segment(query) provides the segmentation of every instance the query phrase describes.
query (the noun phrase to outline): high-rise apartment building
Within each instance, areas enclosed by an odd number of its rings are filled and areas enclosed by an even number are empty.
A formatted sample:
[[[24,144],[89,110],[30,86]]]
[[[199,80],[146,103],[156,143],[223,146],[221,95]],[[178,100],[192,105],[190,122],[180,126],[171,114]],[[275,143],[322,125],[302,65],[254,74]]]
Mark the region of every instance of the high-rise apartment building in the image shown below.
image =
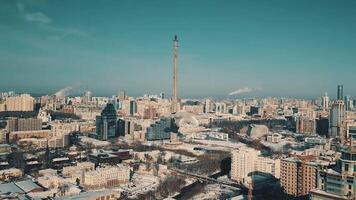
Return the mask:
[[[98,139],[102,140],[106,140],[111,138],[115,138],[117,135],[117,117],[116,110],[113,104],[109,103],[108,103],[101,113],[101,115],[96,117],[96,131]]]
[[[218,114],[226,114],[227,112],[227,107],[225,103],[221,102],[217,102],[216,104],[215,102],[215,113]]]
[[[297,117],[296,122],[296,131],[297,133],[306,134],[311,134],[316,132],[316,122],[314,118],[311,118],[307,116],[305,116],[301,115]]]
[[[156,118],[157,114],[157,109],[151,106],[148,106],[148,107],[144,109],[143,115],[143,119],[152,119]]]
[[[286,193],[292,196],[304,196],[309,194],[310,190],[317,187],[317,166],[313,161],[312,163],[313,156],[302,155],[300,156],[290,157],[281,160],[281,168],[280,179],[281,185]]]
[[[27,118],[9,118],[7,122],[7,129],[9,132],[18,131],[26,131],[41,130],[42,128],[42,121],[41,119]]]
[[[323,111],[328,111],[329,109],[329,105],[330,101],[328,96],[326,92],[324,97],[323,95],[322,101]]]
[[[329,121],[329,133],[331,137],[336,138],[340,138],[342,137],[343,129],[343,122],[345,118],[345,110],[344,101],[342,100],[338,100],[334,102],[330,110]]]
[[[252,173],[257,173],[261,172],[270,174],[278,178],[280,177],[280,159],[273,159],[261,156],[261,152],[252,148],[242,147],[232,152],[231,173],[231,178],[232,180],[244,182],[247,177]]]
[[[87,104],[92,102],[92,92],[88,90],[87,89],[84,93],[83,98],[83,103],[86,104]]]
[[[204,113],[210,113],[212,109],[211,108],[211,104],[212,104],[210,99],[206,99],[204,103]]]
[[[130,100],[129,109],[130,107],[129,112],[130,110],[130,115],[132,116],[136,114],[137,112],[137,104],[135,100]]]
[[[9,97],[8,97],[5,102],[7,111],[33,111],[34,109],[34,98],[32,97],[28,94],[23,94],[19,96]]]

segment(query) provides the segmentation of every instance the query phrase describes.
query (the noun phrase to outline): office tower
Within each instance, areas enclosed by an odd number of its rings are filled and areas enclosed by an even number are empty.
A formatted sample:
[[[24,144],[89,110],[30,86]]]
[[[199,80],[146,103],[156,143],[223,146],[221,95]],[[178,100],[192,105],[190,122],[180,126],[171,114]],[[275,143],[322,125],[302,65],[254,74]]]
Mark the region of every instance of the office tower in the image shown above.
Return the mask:
[[[329,107],[329,98],[326,92],[324,97],[323,95],[322,101],[323,111],[328,111]]]
[[[311,134],[316,132],[316,125],[315,120],[316,119],[301,115],[297,117],[296,124],[296,131],[297,133],[306,134]]]
[[[311,189],[317,188],[317,166],[313,161],[312,163],[313,156],[309,156],[303,155],[304,156],[299,156],[286,158],[281,160],[281,166],[280,179],[281,185],[286,193],[295,197],[308,195]]]
[[[9,132],[20,131],[26,131],[41,130],[42,128],[42,121],[41,119],[27,118],[9,118],[7,122],[7,129]]]
[[[318,189],[312,190],[311,193],[311,199],[314,200],[335,199],[346,200],[351,199],[355,199],[356,195],[356,132],[356,127],[352,127],[353,130],[349,132],[350,136],[348,141],[340,150],[341,154],[341,158],[338,163],[334,168],[330,169],[324,169],[318,173]]]
[[[353,109],[352,101],[349,95],[347,95],[347,97],[346,95],[344,99],[345,107],[346,112],[347,111],[351,111],[352,107]]]
[[[161,118],[161,119],[147,128],[146,136],[146,140],[158,140],[169,139],[170,137],[171,132],[175,132],[175,127],[174,120],[170,118]]]
[[[129,112],[131,116],[135,115],[137,112],[137,104],[135,100],[130,100],[130,107]]]
[[[119,119],[118,122],[118,134],[121,136],[133,135],[135,127],[135,124],[133,120],[127,119]]]
[[[7,98],[5,103],[6,105],[6,110],[9,111],[33,111],[34,109],[34,98],[32,97],[28,94],[23,94],[19,96],[11,97]]]
[[[101,113],[101,115],[96,117],[96,131],[98,139],[102,140],[106,140],[111,138],[115,138],[117,136],[116,131],[117,133],[117,118],[116,111],[113,104],[109,103],[108,103]]]
[[[331,137],[336,138],[342,138],[343,128],[343,124],[342,126],[345,116],[345,110],[344,101],[342,100],[338,100],[334,102],[330,110],[329,121],[329,132]]]
[[[178,111],[178,107],[177,86],[177,79],[178,79],[177,75],[177,71],[178,53],[178,40],[176,34],[173,41],[174,58],[173,59],[173,80],[172,97],[172,102],[171,111],[172,113],[176,113]]]
[[[250,109],[250,116],[256,115],[260,115],[261,113],[261,108],[258,106],[251,106]]]
[[[92,92],[87,90],[84,92],[83,99],[83,103],[86,104],[91,103],[92,99]]]
[[[343,100],[344,96],[343,95],[343,85],[338,85],[337,88],[337,100]]]
[[[261,152],[252,148],[242,147],[232,152],[231,173],[231,178],[232,180],[244,182],[247,177],[253,172],[258,172],[271,174],[277,178],[279,178],[280,174],[280,159],[272,159],[265,157],[261,157]]]
[[[319,116],[318,120],[317,118],[316,121],[316,133],[319,135],[323,136],[327,136],[329,132],[329,120],[328,118]]]

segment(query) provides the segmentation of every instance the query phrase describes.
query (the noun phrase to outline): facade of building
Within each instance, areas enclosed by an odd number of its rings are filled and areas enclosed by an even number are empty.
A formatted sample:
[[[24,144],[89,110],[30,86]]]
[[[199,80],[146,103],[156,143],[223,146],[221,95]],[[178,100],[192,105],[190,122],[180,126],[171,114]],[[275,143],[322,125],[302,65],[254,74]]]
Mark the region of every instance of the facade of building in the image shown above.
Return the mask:
[[[87,90],[87,91],[84,92],[82,101],[84,104],[88,104],[92,102],[92,92]]]
[[[88,188],[108,188],[128,183],[130,176],[130,169],[126,167],[122,166],[110,166],[102,168],[98,168],[95,170],[89,171],[85,173],[84,173],[82,182],[85,187]]]
[[[356,199],[356,133],[351,133],[349,143],[341,148],[341,158],[338,163],[334,169],[328,169],[320,171],[318,175],[318,189],[311,191],[311,200],[325,200],[338,199],[343,200]]]
[[[330,110],[329,121],[329,133],[331,137],[336,138],[342,138],[343,129],[343,125],[342,124],[345,118],[345,108],[343,100],[339,100],[335,101]]]
[[[231,173],[231,178],[232,180],[244,182],[245,179],[253,173],[265,173],[270,174],[277,178],[281,177],[280,176],[280,159],[272,159],[265,157],[261,157],[261,152],[254,149],[245,147],[242,147],[232,152]]]
[[[28,94],[21,94],[23,95],[11,97],[7,98],[5,102],[6,106],[6,111],[33,111],[34,109],[34,98],[32,97]]]
[[[323,111],[328,111],[329,109],[329,105],[330,101],[328,96],[326,92],[324,97],[323,95],[322,102]]]
[[[42,121],[41,119],[27,118],[9,118],[7,122],[7,129],[9,132],[18,131],[24,131],[41,130],[42,128]]]
[[[306,134],[311,134],[316,132],[316,123],[314,118],[312,118],[304,116],[300,115],[302,116],[298,116],[296,122],[296,131],[297,133]]]
[[[281,141],[282,139],[282,135],[278,133],[274,133],[267,136],[267,142],[276,143],[282,142]]]
[[[51,130],[34,130],[32,131],[18,131],[10,132],[9,135],[9,141],[13,142],[21,139],[30,138],[48,138],[51,134]]]
[[[155,119],[157,116],[157,109],[152,106],[148,106],[147,108],[144,108],[143,115],[143,119]]]
[[[300,155],[302,156],[297,156],[286,158],[281,160],[281,172],[280,181],[285,193],[295,197],[300,196],[304,196],[309,194],[310,190],[317,188],[317,165],[310,161],[315,157],[311,156]]]
[[[122,136],[133,135],[135,127],[135,123],[134,120],[128,119],[119,119],[118,122],[118,132],[120,136]]]
[[[130,100],[130,107],[129,105],[130,111],[130,115],[132,116],[136,114],[137,112],[137,104],[135,100]]]
[[[63,167],[62,173],[64,177],[69,177],[71,178],[78,174],[81,175],[83,172],[95,170],[95,164],[91,162],[79,162],[81,163],[77,163],[76,166],[73,166]]]
[[[96,117],[96,131],[98,139],[102,140],[106,140],[108,139],[117,137],[117,118],[116,109],[115,109],[113,104],[109,103],[108,103],[101,113],[101,115]]]
[[[174,122],[174,120],[170,118],[161,118],[161,119],[147,128],[146,136],[146,140],[158,140],[169,139],[171,134]]]

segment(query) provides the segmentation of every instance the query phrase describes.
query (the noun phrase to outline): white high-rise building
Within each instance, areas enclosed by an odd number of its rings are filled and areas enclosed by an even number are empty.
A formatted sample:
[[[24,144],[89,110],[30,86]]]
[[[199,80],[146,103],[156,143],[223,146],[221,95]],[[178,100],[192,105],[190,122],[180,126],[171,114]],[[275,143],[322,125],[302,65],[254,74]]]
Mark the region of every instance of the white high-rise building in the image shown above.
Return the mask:
[[[211,100],[210,99],[206,99],[205,102],[204,107],[205,105],[204,109],[204,112],[207,113],[211,112]]]
[[[268,173],[278,178],[280,177],[280,159],[272,159],[265,157],[261,157],[261,152],[252,148],[242,147],[232,152],[231,175],[231,179],[237,181],[244,181],[246,177],[248,177],[251,173],[255,172],[259,172]]]
[[[218,114],[223,114],[227,113],[227,111],[226,104],[222,102],[218,102],[216,103],[215,104],[215,113]]]
[[[323,95],[322,101],[323,111],[328,111],[329,107],[329,98],[326,92],[324,97]]]
[[[84,92],[83,99],[83,103],[86,104],[93,102],[92,101],[92,92],[87,90],[87,91]]]

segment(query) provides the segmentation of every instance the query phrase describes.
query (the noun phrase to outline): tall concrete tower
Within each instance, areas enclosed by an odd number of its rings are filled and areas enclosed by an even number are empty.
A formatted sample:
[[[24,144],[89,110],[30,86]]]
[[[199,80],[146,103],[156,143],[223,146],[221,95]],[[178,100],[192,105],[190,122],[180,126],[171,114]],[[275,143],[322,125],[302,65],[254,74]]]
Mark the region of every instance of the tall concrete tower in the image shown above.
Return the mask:
[[[344,96],[343,95],[343,85],[338,85],[337,88],[337,100],[343,100]]]
[[[322,101],[323,111],[328,111],[329,107],[329,98],[326,92],[324,97],[323,95]]]
[[[178,110],[178,105],[177,88],[177,71],[178,53],[178,40],[176,35],[174,36],[173,45],[174,54],[173,61],[173,79],[172,98],[171,103],[172,103],[171,107],[171,111],[172,113],[176,113]]]

